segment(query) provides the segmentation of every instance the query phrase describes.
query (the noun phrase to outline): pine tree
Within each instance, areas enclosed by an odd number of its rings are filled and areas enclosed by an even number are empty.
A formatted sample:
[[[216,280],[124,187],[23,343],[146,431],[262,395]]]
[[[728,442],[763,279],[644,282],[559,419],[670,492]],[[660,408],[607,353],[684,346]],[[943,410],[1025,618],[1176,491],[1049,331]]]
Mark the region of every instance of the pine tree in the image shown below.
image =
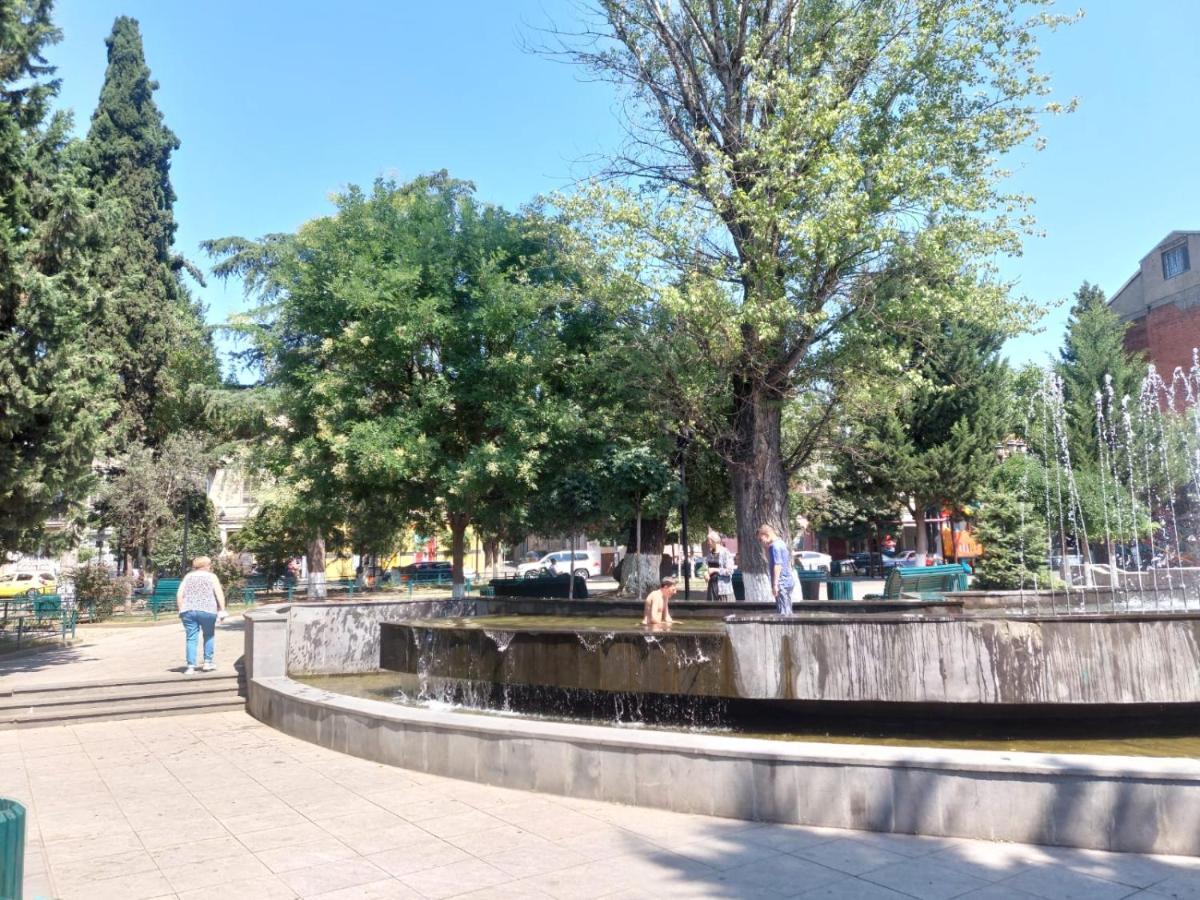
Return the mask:
[[[181,269],[195,270],[172,251],[176,227],[172,210],[176,196],[170,180],[171,155],[181,143],[167,126],[153,96],[157,86],[146,63],[137,20],[125,16],[117,18],[107,40],[108,68],[87,140],[87,161],[96,193],[120,209],[123,253],[103,277],[114,298],[103,332],[118,362],[119,431],[124,441],[141,440],[157,446],[169,433],[185,424],[191,415],[186,395],[190,385],[217,382],[219,369],[201,308],[190,296],[180,278]]]
[[[50,20],[51,0],[20,0],[0,4],[0,552],[35,549],[43,540],[46,520],[76,512],[90,487],[92,458],[111,409],[106,403],[109,363],[93,343],[94,321],[102,309],[91,268],[108,257],[100,218],[95,214],[68,136],[71,122],[63,113],[50,118],[49,105],[59,87],[42,53],[61,36]]]
[[[1096,394],[1106,391],[1106,377],[1110,379],[1116,401],[1127,395],[1135,399],[1139,396],[1142,378],[1146,375],[1145,361],[1138,355],[1125,352],[1124,337],[1128,326],[1109,308],[1103,290],[1085,281],[1076,291],[1057,370],[1063,381],[1063,392],[1068,422],[1069,446],[1073,461],[1083,465],[1095,465],[1097,458]]]
[[[903,498],[917,524],[917,552],[927,553],[926,510],[944,506],[957,507],[974,502],[995,465],[997,447],[1007,429],[1010,417],[1009,369],[999,355],[1004,334],[983,324],[949,319],[936,326],[908,348],[913,368],[921,377],[903,399],[857,426],[858,432],[841,453],[835,484],[855,486],[859,505],[871,502],[886,510]]]

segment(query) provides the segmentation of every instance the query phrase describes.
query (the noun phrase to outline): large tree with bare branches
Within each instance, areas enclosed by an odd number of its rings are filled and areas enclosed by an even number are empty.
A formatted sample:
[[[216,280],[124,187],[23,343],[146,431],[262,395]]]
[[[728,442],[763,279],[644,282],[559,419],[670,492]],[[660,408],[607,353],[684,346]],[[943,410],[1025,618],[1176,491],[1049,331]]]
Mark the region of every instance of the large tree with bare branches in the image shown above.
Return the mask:
[[[787,489],[790,473],[807,462],[853,374],[888,368],[886,352],[873,346],[877,330],[919,327],[922,321],[951,314],[981,317],[1010,329],[1022,326],[1025,310],[993,276],[988,260],[1019,249],[1028,200],[1004,193],[998,159],[1035,134],[1048,86],[1036,69],[1036,33],[1061,21],[1045,13],[1025,17],[1033,3],[1004,0],[593,0],[592,26],[580,34],[555,33],[557,50],[625,88],[630,140],[592,187],[566,203],[625,264],[636,268],[687,337],[689,351],[720,374],[725,401],[708,400],[689,411],[728,460],[741,546],[755,548],[754,532],[764,521],[788,534]],[[797,446],[784,447],[781,425],[787,405],[798,397],[810,400]],[[764,560],[743,552],[749,599],[769,599]]]

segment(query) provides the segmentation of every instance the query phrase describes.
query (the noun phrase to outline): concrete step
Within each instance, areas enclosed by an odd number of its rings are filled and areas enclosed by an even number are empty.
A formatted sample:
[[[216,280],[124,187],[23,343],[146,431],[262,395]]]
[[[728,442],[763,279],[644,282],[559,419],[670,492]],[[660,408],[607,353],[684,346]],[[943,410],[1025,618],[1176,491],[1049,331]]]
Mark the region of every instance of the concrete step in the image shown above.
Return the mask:
[[[79,705],[114,700],[150,699],[173,696],[220,694],[237,694],[242,684],[237,674],[215,674],[192,676],[178,675],[168,680],[156,680],[137,683],[97,683],[66,686],[46,687],[30,690],[19,689],[0,696],[0,713],[7,709]]]
[[[0,710],[0,730],[50,725],[76,724],[87,722],[234,710],[244,708],[244,699],[236,694],[227,692],[218,694],[184,694],[154,698],[108,699],[91,703],[29,707]]]
[[[151,675],[135,675],[97,681],[56,682],[45,684],[25,686],[7,690],[0,688],[0,697],[21,693],[29,694],[132,685],[140,686],[154,684],[178,684],[186,681],[244,677],[239,667],[233,669],[225,668],[213,673],[198,672],[192,676],[184,676],[181,670]]]

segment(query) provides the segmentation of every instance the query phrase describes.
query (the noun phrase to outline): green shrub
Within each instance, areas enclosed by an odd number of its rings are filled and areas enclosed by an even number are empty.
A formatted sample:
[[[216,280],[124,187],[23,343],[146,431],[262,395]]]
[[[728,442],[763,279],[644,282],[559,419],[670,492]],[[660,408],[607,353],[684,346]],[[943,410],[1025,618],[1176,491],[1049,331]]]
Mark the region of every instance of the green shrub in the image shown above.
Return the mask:
[[[131,580],[117,575],[112,568],[98,561],[92,561],[78,566],[64,577],[74,585],[76,601],[82,609],[89,602],[93,603],[95,620],[100,621],[112,617],[115,603],[123,603],[132,589]]]

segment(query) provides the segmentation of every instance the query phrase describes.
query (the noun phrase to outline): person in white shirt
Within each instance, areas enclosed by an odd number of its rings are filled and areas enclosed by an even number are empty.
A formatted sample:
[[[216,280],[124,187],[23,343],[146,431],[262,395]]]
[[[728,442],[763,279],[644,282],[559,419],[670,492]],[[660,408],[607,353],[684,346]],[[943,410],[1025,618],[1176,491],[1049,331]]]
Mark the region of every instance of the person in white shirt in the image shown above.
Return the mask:
[[[177,605],[180,617],[185,627],[186,659],[185,675],[193,675],[196,669],[198,637],[203,633],[204,641],[202,672],[214,672],[215,628],[216,622],[225,618],[225,598],[219,579],[211,570],[211,560],[206,555],[193,559],[193,569],[182,579],[177,592]]]

